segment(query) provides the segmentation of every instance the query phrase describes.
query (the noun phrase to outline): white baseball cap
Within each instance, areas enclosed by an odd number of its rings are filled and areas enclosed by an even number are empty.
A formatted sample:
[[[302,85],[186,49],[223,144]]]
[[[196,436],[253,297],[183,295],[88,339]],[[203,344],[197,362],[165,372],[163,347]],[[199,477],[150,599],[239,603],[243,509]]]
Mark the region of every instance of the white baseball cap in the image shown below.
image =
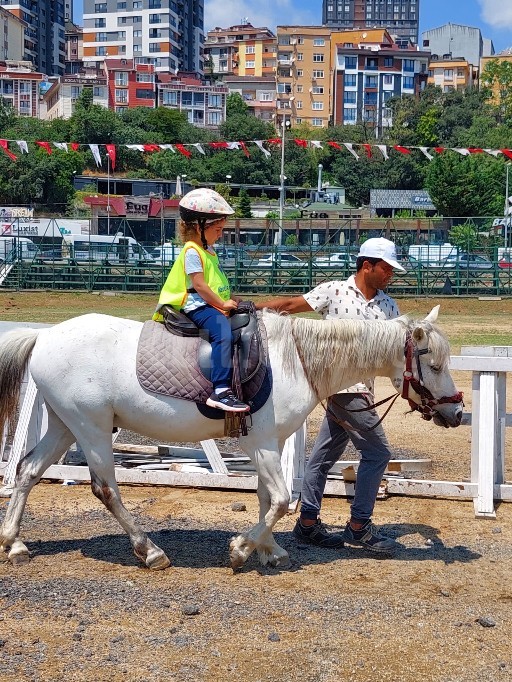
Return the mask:
[[[394,268],[401,271],[405,271],[405,269],[398,263],[395,244],[389,240],[384,238],[370,238],[361,245],[358,257],[375,258],[383,260]]]

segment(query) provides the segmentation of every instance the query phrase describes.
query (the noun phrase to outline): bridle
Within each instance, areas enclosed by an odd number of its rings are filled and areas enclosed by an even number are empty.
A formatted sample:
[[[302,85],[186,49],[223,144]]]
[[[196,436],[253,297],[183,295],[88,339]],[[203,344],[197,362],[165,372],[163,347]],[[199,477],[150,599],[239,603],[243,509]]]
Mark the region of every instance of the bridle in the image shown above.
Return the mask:
[[[420,360],[420,356],[429,353],[428,347],[424,349],[418,349],[412,338],[411,332],[407,331],[404,349],[405,363],[405,369],[403,373],[403,380],[401,397],[408,401],[412,411],[417,410],[422,414],[422,418],[426,420],[431,420],[435,413],[434,407],[437,405],[451,403],[463,403],[463,393],[459,392],[451,396],[445,396],[435,399],[429,389],[425,387],[423,379]],[[418,403],[409,396],[411,388],[420,398],[420,403]],[[413,362],[415,358],[418,379],[415,378],[413,370]]]

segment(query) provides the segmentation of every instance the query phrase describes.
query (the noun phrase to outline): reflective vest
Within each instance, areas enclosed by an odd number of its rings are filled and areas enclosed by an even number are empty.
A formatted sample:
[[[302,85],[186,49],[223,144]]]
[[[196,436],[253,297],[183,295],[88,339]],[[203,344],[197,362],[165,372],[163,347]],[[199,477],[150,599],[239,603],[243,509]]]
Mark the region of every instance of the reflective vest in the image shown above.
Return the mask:
[[[210,253],[199,246],[194,242],[187,242],[181,251],[172,267],[161,291],[157,307],[152,319],[156,321],[163,322],[163,316],[158,312],[163,305],[169,305],[178,310],[182,309],[186,302],[188,294],[187,289],[187,276],[185,270],[185,255],[190,248],[194,248],[200,255],[203,268],[203,274],[206,284],[223,300],[230,299],[230,286],[226,276],[218,266],[218,256]]]

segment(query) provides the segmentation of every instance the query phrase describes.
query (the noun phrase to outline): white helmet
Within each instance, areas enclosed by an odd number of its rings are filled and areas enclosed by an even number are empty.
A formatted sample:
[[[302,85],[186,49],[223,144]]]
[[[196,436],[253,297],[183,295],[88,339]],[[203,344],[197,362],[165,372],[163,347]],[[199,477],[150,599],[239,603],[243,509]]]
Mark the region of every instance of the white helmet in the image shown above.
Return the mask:
[[[225,216],[233,215],[234,211],[222,196],[217,192],[209,188],[196,188],[187,193],[179,202],[180,216],[186,222],[190,222],[199,221],[203,222],[209,219],[219,218]]]

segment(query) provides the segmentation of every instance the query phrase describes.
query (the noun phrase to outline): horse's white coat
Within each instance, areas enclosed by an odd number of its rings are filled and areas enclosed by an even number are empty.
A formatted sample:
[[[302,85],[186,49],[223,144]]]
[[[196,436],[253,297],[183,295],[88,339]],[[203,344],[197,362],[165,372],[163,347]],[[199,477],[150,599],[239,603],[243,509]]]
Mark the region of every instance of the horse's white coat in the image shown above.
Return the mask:
[[[0,543],[13,563],[26,560],[29,552],[18,536],[22,515],[29,492],[45,471],[75,440],[80,443],[90,467],[93,492],[111,511],[128,534],[136,554],[149,568],[165,568],[170,563],[163,551],[148,539],[122,504],[115,478],[111,436],[113,425],[166,441],[200,441],[223,436],[223,422],[210,420],[200,415],[193,403],[148,393],[140,387],[135,374],[135,356],[142,323],[92,313],[43,330],[18,330],[4,335],[0,342],[0,395],[12,396],[24,364],[31,350],[30,371],[48,407],[48,431],[39,444],[20,462],[15,487],[0,535]],[[260,505],[260,520],[253,528],[233,539],[229,548],[233,568],[241,566],[256,548],[261,563],[286,564],[289,556],[272,538],[274,524],[287,512],[288,495],[281,469],[280,456],[285,440],[302,425],[306,417],[319,401],[367,376],[388,376],[397,389],[401,386],[404,363],[403,351],[406,329],[410,330],[419,348],[429,347],[430,352],[421,358],[423,378],[434,397],[449,396],[456,392],[448,370],[449,348],[445,338],[432,323],[438,314],[434,309],[429,320],[414,322],[401,318],[391,321],[325,321],[293,318],[265,312],[264,318],[269,340],[269,356],[273,378],[273,390],[265,406],[253,416],[253,428],[239,443],[253,461],[259,476],[258,496]],[[440,405],[436,408],[450,426],[458,426],[463,407],[458,403]],[[3,410],[0,396],[0,427],[11,415],[12,407]]]

